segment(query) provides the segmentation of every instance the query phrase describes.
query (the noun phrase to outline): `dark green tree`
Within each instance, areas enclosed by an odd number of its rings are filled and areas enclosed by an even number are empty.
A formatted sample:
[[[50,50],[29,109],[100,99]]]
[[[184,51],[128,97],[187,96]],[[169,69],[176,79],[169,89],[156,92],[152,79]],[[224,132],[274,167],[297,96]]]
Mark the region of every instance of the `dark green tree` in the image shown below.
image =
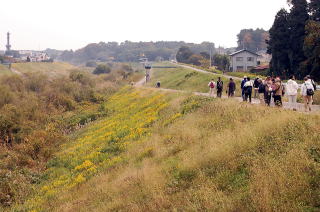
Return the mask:
[[[290,69],[290,73],[288,74],[293,74],[297,76],[300,80],[303,76],[302,74],[304,71],[300,69],[302,68],[301,63],[306,60],[303,49],[303,46],[306,34],[305,31],[305,27],[306,23],[309,18],[308,9],[308,4],[306,0],[291,0],[291,5],[292,5],[288,19],[289,23],[289,31],[290,35],[289,39],[290,43],[289,49]]]
[[[111,68],[107,65],[105,64],[99,64],[93,72],[93,74],[99,75],[100,74],[106,74],[111,72]]]
[[[190,49],[190,48],[186,46],[181,46],[183,47],[180,47],[177,53],[176,57],[178,62],[184,63],[188,63],[189,58],[193,55],[193,53]]]
[[[307,59],[303,64],[304,66],[305,73],[302,74],[306,75],[308,74],[312,76],[313,76],[315,80],[320,81],[320,22],[313,21],[309,21],[307,25],[306,24],[306,29],[307,35],[304,42],[304,52]]]
[[[316,21],[320,21],[320,0],[311,0],[309,4],[309,10],[311,17],[312,20]]]
[[[288,13],[285,9],[281,9],[277,14],[273,25],[269,32],[270,34],[270,39],[271,40],[267,41],[268,45],[268,53],[272,55],[272,59],[270,63],[270,71],[272,75],[282,76],[287,75],[288,75],[290,71],[290,63],[288,55],[289,47],[289,42],[288,38],[290,34],[289,33]]]

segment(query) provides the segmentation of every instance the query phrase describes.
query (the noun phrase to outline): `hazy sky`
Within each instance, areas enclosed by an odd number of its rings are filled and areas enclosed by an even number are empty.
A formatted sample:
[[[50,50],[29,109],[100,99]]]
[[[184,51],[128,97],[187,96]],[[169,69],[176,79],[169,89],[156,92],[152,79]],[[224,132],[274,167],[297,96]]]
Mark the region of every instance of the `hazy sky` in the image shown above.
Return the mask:
[[[170,41],[175,40],[199,43],[203,41],[209,41],[225,47],[236,46],[236,34],[243,28],[260,28],[269,29],[273,23],[274,17],[279,9],[286,6],[286,0],[52,0],[2,0],[0,11],[0,49],[5,49],[6,31],[12,32],[12,49],[33,49],[38,50],[47,48],[64,49],[78,49],[89,43],[103,41],[155,41],[165,40]]]

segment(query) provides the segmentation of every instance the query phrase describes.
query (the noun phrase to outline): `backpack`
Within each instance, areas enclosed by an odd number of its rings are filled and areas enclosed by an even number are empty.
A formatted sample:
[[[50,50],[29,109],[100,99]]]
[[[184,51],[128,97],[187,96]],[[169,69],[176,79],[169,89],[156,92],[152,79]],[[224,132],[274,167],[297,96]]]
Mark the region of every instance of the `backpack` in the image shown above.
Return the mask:
[[[210,88],[214,88],[215,87],[213,82],[210,82],[210,86],[209,84]]]
[[[308,89],[307,85],[305,83],[305,85],[307,89],[306,94],[307,92],[307,96],[313,96],[314,94],[314,90],[312,89]]]
[[[285,86],[281,83],[282,92],[282,96],[286,95],[285,94]]]
[[[247,94],[247,95],[252,93],[252,86],[246,86],[244,89],[244,93]]]

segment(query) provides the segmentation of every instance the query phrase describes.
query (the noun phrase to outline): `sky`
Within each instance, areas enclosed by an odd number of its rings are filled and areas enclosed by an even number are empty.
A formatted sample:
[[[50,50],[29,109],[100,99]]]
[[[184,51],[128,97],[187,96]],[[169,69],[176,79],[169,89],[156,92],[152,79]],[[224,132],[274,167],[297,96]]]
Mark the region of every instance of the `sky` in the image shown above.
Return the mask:
[[[79,49],[90,43],[115,41],[122,42],[126,40],[133,41],[183,41],[197,43],[205,41],[215,42],[216,46],[231,47],[236,46],[237,35],[243,28],[263,28],[267,30],[271,27],[277,12],[282,8],[287,6],[286,0],[53,0],[2,0],[0,10],[0,49],[5,49],[6,41],[6,33],[10,30],[12,49],[21,50],[42,50],[48,48],[63,50],[68,49]]]

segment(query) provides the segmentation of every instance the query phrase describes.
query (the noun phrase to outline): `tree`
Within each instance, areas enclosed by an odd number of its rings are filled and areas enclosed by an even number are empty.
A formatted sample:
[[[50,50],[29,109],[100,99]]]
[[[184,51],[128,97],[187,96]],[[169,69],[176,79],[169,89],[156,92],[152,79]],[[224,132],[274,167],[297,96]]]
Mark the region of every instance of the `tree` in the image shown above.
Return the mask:
[[[176,57],[178,62],[184,63],[188,63],[189,58],[193,55],[193,54],[189,47],[185,46],[181,46],[183,47],[180,47],[177,53]]]
[[[290,46],[288,54],[289,55],[290,63],[290,72],[292,72],[288,74],[293,74],[297,76],[297,77],[301,79],[303,77],[301,72],[303,72],[301,69],[301,63],[306,60],[306,58],[303,51],[303,46],[305,38],[305,28],[306,22],[309,18],[308,11],[308,5],[306,0],[291,0],[291,4],[292,6],[288,19],[289,25],[289,29],[290,37],[289,35]]]
[[[309,74],[313,76],[316,80],[320,81],[320,56],[319,58],[320,52],[320,23],[315,21],[309,21],[306,27],[307,36],[305,37],[304,46],[304,52],[307,59],[304,63],[303,62],[306,72],[302,74],[306,75]]]
[[[239,50],[243,49],[247,49],[254,52],[261,50],[265,50],[267,47],[265,40],[267,40],[269,36],[269,33],[263,29],[261,29],[257,28],[256,30],[250,29],[245,29],[241,30],[239,34],[237,35],[238,39],[238,45],[237,49]]]
[[[190,56],[187,62],[187,63],[199,66],[201,65],[201,62],[204,58],[200,55],[196,54],[194,54]]]
[[[289,27],[288,18],[289,14],[288,13],[285,9],[281,9],[277,14],[273,25],[269,31],[270,35],[270,40],[268,40],[268,48],[267,52],[272,55],[272,59],[270,63],[270,72],[274,75],[281,76],[286,75],[290,72],[290,63],[288,55],[289,45],[288,36],[289,38]]]
[[[93,74],[99,75],[100,74],[106,74],[111,72],[111,68],[107,65],[105,64],[99,64],[93,72]]]
[[[318,0],[311,0],[309,4],[309,11],[311,15],[311,19],[315,21],[320,21],[320,1]]]
[[[213,57],[213,64],[218,67],[219,70],[228,70],[230,65],[230,60],[228,56],[226,55],[219,54],[215,54]]]
[[[210,54],[206,52],[200,52],[200,54],[203,58],[208,59],[210,59]]]

